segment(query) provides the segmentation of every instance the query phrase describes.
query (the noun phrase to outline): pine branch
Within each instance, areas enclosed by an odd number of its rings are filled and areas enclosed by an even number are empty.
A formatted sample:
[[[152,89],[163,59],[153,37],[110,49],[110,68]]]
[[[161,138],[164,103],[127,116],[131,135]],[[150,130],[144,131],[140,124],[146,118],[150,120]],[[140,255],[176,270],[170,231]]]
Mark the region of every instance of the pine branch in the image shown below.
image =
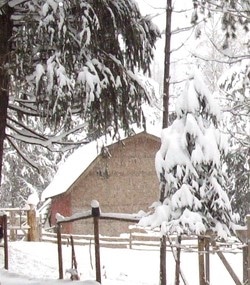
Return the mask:
[[[29,165],[37,170],[38,173],[40,173],[40,171],[38,165],[32,160],[31,160],[26,156],[25,155],[12,140],[8,135],[7,137],[6,137],[9,142],[12,146],[22,158],[24,161],[28,163],[28,165]]]
[[[28,2],[28,0],[9,0],[8,3],[8,4],[10,7],[14,7],[18,5],[22,4],[26,2]]]
[[[31,141],[31,138],[27,136],[20,135],[14,134],[7,134],[6,136],[7,138],[11,138],[18,141],[31,145],[41,146],[42,147],[52,152],[65,152],[74,149],[79,146],[80,146],[89,142],[85,139],[81,140],[79,140],[76,142],[70,142],[56,141],[53,137],[53,140],[48,139],[46,142],[38,139],[34,139],[34,137]],[[57,148],[56,148],[50,145],[59,145],[63,147]]]
[[[245,59],[249,58],[249,56],[248,55],[244,56],[234,57],[236,56],[230,56],[225,54],[218,50],[218,51],[226,57],[228,57],[228,59],[231,59],[230,63],[227,61],[229,60],[222,60],[216,59],[206,58],[198,54],[191,51],[189,51],[191,55],[206,62],[215,62],[224,64],[232,64],[240,62]]]
[[[193,29],[200,24],[206,21],[205,17],[204,19],[201,20],[197,22],[190,26],[182,28],[178,28],[178,29],[172,31],[171,34],[173,35],[178,34],[182,32],[186,32]],[[192,32],[193,34],[193,31]]]
[[[178,14],[184,13],[188,12],[193,11],[193,6],[192,8],[180,10],[176,10],[173,8],[172,12]]]
[[[184,40],[180,46],[172,50],[171,49],[171,53],[175,52],[181,49],[191,37],[193,35],[194,29],[193,29],[188,37]]]
[[[235,8],[236,9],[232,9],[228,7],[227,7],[225,11],[225,7],[222,6],[217,3],[216,3],[212,1],[207,0],[205,1],[214,7],[215,8],[209,8],[210,11],[215,12],[219,12],[225,14],[223,13],[227,12],[237,17],[243,17],[247,19],[250,19],[250,18],[247,14],[249,13],[249,10],[241,10],[237,9],[237,4]],[[206,6],[202,4],[201,3],[201,7],[204,9],[206,9]]]
[[[24,103],[22,108],[22,106],[18,106],[14,104],[9,103],[8,109],[18,112],[20,112],[24,115],[30,116],[37,117],[45,118],[48,117],[48,114],[39,112],[39,110],[36,110],[30,106],[25,106]],[[80,104],[78,104],[71,109],[71,113],[73,114],[77,114],[81,113],[83,109],[81,105],[80,107]],[[29,104],[32,104],[31,100],[30,102],[26,102]],[[41,101],[40,103],[42,103]]]
[[[47,137],[40,134],[32,130],[28,127],[19,121],[16,120],[12,118],[7,115],[7,119],[11,121],[22,128],[23,129],[27,131],[29,134],[30,132],[30,136],[31,138],[33,134],[34,136],[32,137],[37,138],[38,138],[45,141],[45,140],[49,139]],[[22,135],[23,134],[23,130],[18,130],[16,129],[12,126],[8,124],[8,127],[12,128],[14,130],[18,133],[19,131]]]
[[[36,117],[40,117],[43,115],[37,112],[39,111],[35,111],[34,109],[25,107],[18,106],[10,103],[9,104],[8,108],[11,110],[18,112],[20,112],[24,115],[26,115]],[[45,116],[46,115],[42,116],[45,117]]]
[[[248,59],[249,58],[249,54],[236,56],[231,56],[223,52],[216,44],[212,39],[211,37],[207,36],[207,37],[212,45],[216,50],[218,52],[230,60],[236,60],[234,61],[230,61],[231,65],[232,63],[236,63],[244,59]]]
[[[8,123],[7,122],[7,127],[12,130],[15,134],[8,134],[7,136],[25,143],[42,146],[50,151],[55,152],[68,151],[66,150],[74,149],[75,147],[80,145],[89,143],[90,140],[86,137],[76,142],[68,141],[63,141],[67,137],[80,130],[86,127],[85,123],[81,124],[70,130],[59,135],[51,136],[52,137],[44,136],[32,130],[20,122],[17,121],[9,117],[8,118],[8,119],[16,124],[23,129],[18,129]],[[67,146],[59,150],[53,147],[50,146],[55,145]],[[26,129],[26,132],[22,131]]]
[[[236,137],[235,132],[233,132],[228,128],[227,127],[227,132],[229,133],[231,137],[235,139],[242,147],[250,147],[250,142],[249,142],[250,140],[246,141],[244,141]],[[247,134],[243,134],[241,135],[245,135]]]
[[[31,145],[35,145],[40,146],[47,149],[52,152],[59,152],[62,150],[58,150],[54,148],[53,148],[48,144],[51,142],[47,141],[43,141],[36,138],[32,138],[28,136],[16,134],[7,134],[6,136],[7,138],[11,138],[21,142],[26,143]]]

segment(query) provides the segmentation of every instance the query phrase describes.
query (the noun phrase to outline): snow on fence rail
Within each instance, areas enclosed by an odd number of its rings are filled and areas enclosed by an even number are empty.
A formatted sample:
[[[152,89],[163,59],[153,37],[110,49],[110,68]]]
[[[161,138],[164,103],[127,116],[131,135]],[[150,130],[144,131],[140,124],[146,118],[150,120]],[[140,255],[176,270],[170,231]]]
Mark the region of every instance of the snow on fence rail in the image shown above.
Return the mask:
[[[129,244],[129,239],[126,237],[110,237],[100,236],[100,245],[106,247],[127,247]],[[77,235],[65,234],[61,234],[62,242],[62,244],[68,244],[71,236],[73,237],[75,246],[76,245],[88,245],[94,242],[94,236],[92,235]],[[55,233],[51,233],[44,231],[42,234],[42,241],[57,243],[57,234]]]
[[[131,228],[129,233],[125,233],[120,236],[99,236],[100,246],[104,247],[113,248],[123,248],[136,249],[142,247],[148,249],[158,250],[160,245],[160,233],[143,232],[138,228]],[[75,245],[90,245],[94,243],[94,235],[87,235],[65,234],[61,234],[62,244],[68,244],[71,236],[73,237]],[[228,253],[237,253],[241,251],[244,245],[236,239],[231,240],[226,242],[217,243],[217,248],[219,245],[220,251]],[[197,236],[182,236],[182,242],[184,242],[177,247],[187,252],[198,252],[197,240]],[[43,231],[41,241],[48,242],[57,243],[57,234],[51,232]],[[172,243],[176,241],[176,236],[172,235],[169,237],[170,241],[166,245],[168,251],[171,251],[171,247],[177,248],[176,244]],[[214,247],[211,247],[211,253],[214,253],[218,251],[218,249]]]
[[[134,229],[129,232],[130,233],[125,233],[120,236],[99,236],[100,242],[100,246],[106,247],[123,248],[128,248],[133,249],[139,246],[158,247],[160,243],[160,236],[152,235],[145,233],[141,233]],[[81,235],[61,234],[62,243],[67,245],[71,235],[74,239],[75,245],[88,245],[94,242],[94,235]],[[42,236],[42,241],[57,243],[57,234],[43,231]]]
[[[127,248],[134,249],[143,246],[151,248],[156,247],[158,248],[160,244],[160,235],[147,233],[148,232],[140,232],[140,229],[132,228],[134,229],[130,229],[129,233],[125,233],[120,236],[99,236],[100,242],[100,246],[106,247],[123,248]],[[94,242],[94,235],[85,235],[65,234],[61,234],[62,242],[63,244],[67,244],[71,236],[73,237],[75,245],[88,245]],[[45,231],[43,231],[41,240],[47,242],[57,243],[57,234]],[[188,244],[187,247],[189,249],[197,247],[197,245],[193,244]],[[187,236],[186,240],[194,241],[195,237],[192,238]],[[170,236],[171,240],[175,239],[175,236]]]

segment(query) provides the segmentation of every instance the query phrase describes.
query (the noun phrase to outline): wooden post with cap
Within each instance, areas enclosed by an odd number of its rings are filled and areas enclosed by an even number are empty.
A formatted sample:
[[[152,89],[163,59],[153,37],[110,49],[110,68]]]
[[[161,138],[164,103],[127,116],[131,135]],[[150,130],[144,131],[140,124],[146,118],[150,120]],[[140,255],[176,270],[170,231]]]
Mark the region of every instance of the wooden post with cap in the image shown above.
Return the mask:
[[[63,265],[62,252],[62,248],[61,231],[61,224],[59,223],[57,223],[56,227],[57,237],[58,253],[58,259],[59,279],[63,279]]]
[[[5,214],[1,215],[0,214],[0,218],[1,234],[1,238],[3,238],[4,244],[4,267],[7,271],[8,269],[8,241],[7,224],[7,215]]]
[[[96,281],[100,283],[101,283],[101,276],[100,257],[100,252],[99,233],[99,221],[100,213],[99,202],[96,200],[92,200],[91,203],[92,212],[94,227],[94,232],[95,250],[95,256],[96,274]]]
[[[29,206],[30,208],[27,212],[27,222],[30,228],[28,230],[28,241],[39,241],[38,229],[37,222],[36,214],[36,210],[34,205],[30,204]]]

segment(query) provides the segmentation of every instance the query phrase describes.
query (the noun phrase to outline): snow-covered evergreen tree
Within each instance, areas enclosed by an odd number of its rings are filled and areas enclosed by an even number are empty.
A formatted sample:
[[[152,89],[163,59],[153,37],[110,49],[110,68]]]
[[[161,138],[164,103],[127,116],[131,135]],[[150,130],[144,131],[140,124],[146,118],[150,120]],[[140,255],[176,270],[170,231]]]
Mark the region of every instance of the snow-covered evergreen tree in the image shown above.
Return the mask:
[[[10,64],[10,71],[14,82],[12,86],[15,97],[15,102],[10,102],[10,107],[30,116],[35,115],[43,119],[44,124],[55,127],[59,129],[66,126],[67,130],[75,127],[74,115],[79,115],[84,121],[90,133],[96,132],[97,136],[113,129],[116,133],[121,128],[128,130],[131,123],[140,123],[142,116],[141,104],[149,99],[147,91],[136,74],[139,70],[144,73],[149,72],[150,64],[153,57],[153,49],[156,40],[160,35],[156,26],[146,17],[142,17],[135,0],[109,1],[84,1],[80,0],[68,1],[44,1],[36,0],[34,1],[26,1],[22,7],[26,9],[22,19],[23,23],[15,28],[13,40],[14,51]]]
[[[52,0],[10,0],[0,2],[0,63],[1,67],[0,72],[0,181],[3,150],[3,142],[7,137],[14,141],[18,141],[36,143],[51,149],[58,143],[62,144],[69,140],[70,134],[81,133],[83,143],[101,134],[113,131],[117,134],[121,128],[129,132],[132,123],[143,124],[142,103],[150,101],[149,93],[137,75],[138,71],[145,73],[150,73],[150,63],[153,57],[153,51],[156,40],[160,35],[157,28],[148,17],[142,17],[138,8],[137,3],[133,0],[95,0],[66,0],[62,1]],[[29,124],[29,117],[35,117],[43,126],[42,131]],[[13,112],[18,119],[13,121]],[[7,117],[7,110],[10,111]]]
[[[199,234],[204,233],[208,230],[211,230],[220,236],[226,238],[234,228],[234,217],[228,196],[224,188],[224,177],[222,169],[222,160],[227,150],[226,141],[217,128],[220,117],[220,111],[208,89],[205,85],[200,73],[197,69],[188,82],[183,93],[178,99],[176,105],[176,111],[177,117],[171,126],[162,131],[162,141],[160,149],[156,155],[156,170],[159,180],[165,187],[164,203],[158,203],[155,207],[155,212],[151,215],[143,218],[140,222],[141,225],[154,227],[161,226],[162,232],[192,233]]]
[[[11,145],[10,141],[5,141],[5,148],[2,175],[2,180],[0,196],[0,207],[21,207],[25,205],[25,200],[30,193],[31,189],[30,184],[36,189],[39,196],[51,180],[57,168],[56,169],[57,164],[61,157],[60,153],[51,152],[39,146],[30,144],[29,145],[21,142],[16,142],[15,148]],[[16,149],[21,149],[22,153],[17,156]],[[32,161],[32,166],[27,163]],[[24,154],[25,159],[21,158]]]

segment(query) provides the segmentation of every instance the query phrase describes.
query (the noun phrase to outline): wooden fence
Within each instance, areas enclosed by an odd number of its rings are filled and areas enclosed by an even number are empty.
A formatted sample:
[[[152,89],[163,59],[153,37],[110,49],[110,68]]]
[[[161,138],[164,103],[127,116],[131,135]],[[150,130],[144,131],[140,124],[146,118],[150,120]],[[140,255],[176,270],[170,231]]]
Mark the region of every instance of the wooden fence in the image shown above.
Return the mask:
[[[227,242],[207,243],[206,248],[202,248],[200,241],[209,237],[186,236],[182,236],[182,244],[178,243],[176,235],[167,236],[166,251],[174,253],[179,251],[199,254],[199,264],[204,267],[204,270],[201,269],[204,280],[209,279],[209,254],[217,254],[236,284],[239,285],[246,284],[247,276],[247,263],[245,263],[244,252],[247,246],[235,238]],[[160,233],[151,233],[141,232],[142,229],[132,228],[129,233],[121,236],[115,237],[99,236],[99,247],[139,249],[152,250],[158,251],[160,247]],[[236,275],[224,255],[226,253],[242,253],[243,250],[243,258],[242,262],[243,266],[243,284]],[[71,237],[74,241],[74,245],[79,245],[83,246],[96,244],[94,235],[79,235],[61,234],[61,243],[67,245],[70,243]],[[58,242],[56,233],[48,233],[44,232],[41,239],[44,241],[56,243]],[[203,278],[199,283],[203,285]],[[206,280],[206,284],[208,284]]]
[[[57,221],[56,233],[50,233],[43,230],[41,240],[58,243],[59,278],[63,279],[63,267],[62,244],[67,243],[83,245],[88,245],[92,243],[95,247],[96,273],[96,280],[101,283],[100,254],[100,247],[124,247],[134,249],[140,247],[159,250],[161,237],[160,234],[155,232],[150,234],[141,229],[134,227],[131,228],[129,233],[118,237],[108,237],[99,235],[99,219],[119,220],[134,223],[138,222],[140,218],[135,215],[125,214],[110,214],[100,213],[99,206],[80,214],[76,214],[70,217],[59,217]],[[205,285],[209,284],[209,253],[216,253],[219,257],[234,281],[236,285],[250,285],[250,215],[248,215],[246,227],[238,231],[239,240],[225,243],[219,243],[210,235],[195,237],[187,237],[167,236],[166,249],[172,252],[176,261],[176,281],[181,276],[185,285],[186,283],[181,270],[179,262],[179,256],[181,251],[198,252],[200,279],[200,285]],[[28,240],[32,240],[32,236],[31,226],[33,222],[29,219],[29,213],[33,214],[33,221],[37,221],[35,211],[33,210],[25,212],[23,209],[10,209],[8,215],[4,214],[0,214],[0,227],[3,231],[5,255],[5,268],[8,269],[8,239],[12,239],[12,235],[18,235],[18,231],[24,232],[22,233],[28,236]],[[61,224],[89,218],[93,218],[93,235],[67,235],[61,233]],[[223,251],[230,252],[236,249],[243,251],[243,282],[238,278],[223,254]],[[196,241],[185,243],[186,239]],[[25,215],[26,212],[27,218],[26,222],[23,220]],[[37,231],[37,225],[33,228]],[[175,284],[179,284],[178,280]]]
[[[160,235],[159,231],[146,231],[139,227],[132,227],[127,234],[126,232],[120,236],[99,236],[99,240],[100,246],[110,248],[118,248],[141,249],[142,247],[149,250],[158,250],[160,245]],[[62,244],[68,245],[71,236],[74,240],[74,244],[83,246],[90,245],[94,243],[94,235],[87,235],[65,234],[61,234],[61,240]],[[189,242],[185,244],[179,246],[179,247],[187,252],[197,252],[197,236],[184,236],[182,239],[183,242],[187,241]],[[41,241],[48,242],[57,243],[57,233],[51,232],[44,230],[41,236]],[[227,251],[232,250],[233,253],[237,248],[240,249],[242,248],[242,242],[236,241],[232,241],[226,244],[220,243],[220,247],[227,247]],[[168,251],[171,251],[171,247],[176,247],[174,244],[176,240],[176,235],[171,235],[166,246]]]
[[[41,238],[42,228],[47,221],[50,209],[51,201],[49,198],[40,208],[36,209],[31,205],[26,209],[24,208],[0,208],[0,215],[6,215],[7,219],[7,234],[10,241],[14,241],[22,239],[22,240],[35,241],[39,241]]]
[[[0,212],[5,214],[7,218],[7,235],[10,241],[14,241],[22,239],[26,240],[33,241],[39,240],[39,222],[36,216],[36,211],[33,209],[11,208],[0,208]]]
[[[147,247],[153,249],[158,249],[160,241],[159,233],[154,235],[145,232],[139,229],[134,228],[130,230],[129,229],[129,233],[125,233],[120,236],[99,236],[100,246],[104,247],[117,248],[126,248],[135,249],[142,246]],[[74,240],[74,245],[89,245],[94,242],[94,235],[81,235],[61,234],[62,244],[68,244],[70,237],[72,236]],[[45,230],[42,233],[41,240],[47,242],[57,243],[57,234],[49,232]]]
[[[233,269],[227,261],[221,249],[222,244],[216,241],[216,237],[208,233],[205,235],[197,237],[197,242],[196,247],[188,245],[188,247],[182,243],[183,236],[175,236],[175,240],[178,239],[178,242],[173,242],[173,238],[168,236],[166,237],[168,242],[166,242],[165,249],[170,248],[176,262],[176,285],[180,285],[180,276],[182,279],[184,284],[187,284],[180,265],[180,256],[181,250],[191,250],[197,252],[199,261],[199,275],[200,285],[206,285],[210,284],[210,253],[215,253],[217,254],[234,281],[236,285],[250,285],[250,214],[247,218],[247,228],[242,230],[246,236],[246,240],[239,244],[238,248],[243,250],[243,282],[242,283],[236,274],[235,274]],[[57,236],[58,254],[59,278],[63,280],[63,266],[62,245],[63,241],[66,237],[61,232],[61,225],[64,223],[73,222],[79,220],[93,218],[93,229],[94,235],[93,242],[95,247],[96,277],[96,281],[101,282],[100,251],[100,246],[104,245],[111,244],[111,240],[99,235],[99,219],[126,221],[136,223],[140,218],[134,215],[124,214],[109,214],[101,213],[99,209],[99,204],[96,200],[92,206],[92,211],[87,211],[81,214],[77,214],[70,217],[58,217],[57,224]],[[133,248],[134,235],[130,234],[127,240],[123,239],[118,242],[130,248]],[[230,246],[228,240],[224,245],[224,250]],[[147,243],[143,240],[143,245],[150,245],[153,241],[147,242]],[[158,240],[154,241],[156,244],[160,245],[160,238],[158,235]],[[160,275],[164,272],[160,265]],[[137,239],[142,236],[142,235],[137,235]],[[142,240],[137,244],[142,245]],[[244,259],[247,255],[247,263]],[[144,236],[143,236],[143,238],[149,238]]]

